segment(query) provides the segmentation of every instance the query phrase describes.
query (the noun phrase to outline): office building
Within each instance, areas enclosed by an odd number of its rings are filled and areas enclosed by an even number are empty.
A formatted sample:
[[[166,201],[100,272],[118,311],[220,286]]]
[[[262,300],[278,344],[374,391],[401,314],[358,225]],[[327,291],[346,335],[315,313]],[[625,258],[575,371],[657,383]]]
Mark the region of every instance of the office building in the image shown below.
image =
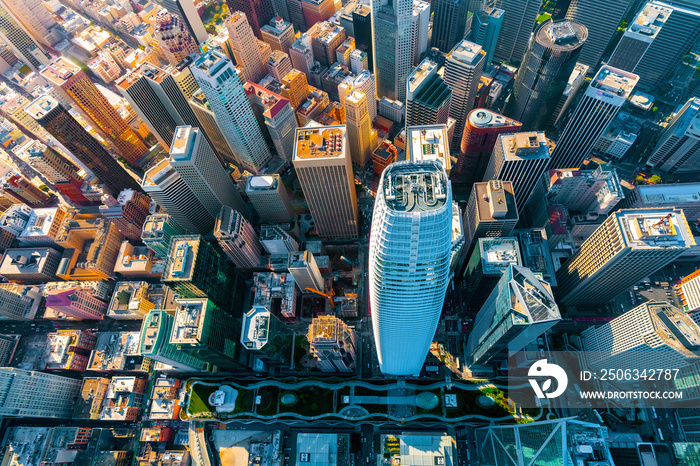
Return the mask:
[[[36,140],[29,140],[22,145],[16,153],[20,158],[24,160],[33,168],[47,179],[51,184],[58,185],[69,182],[73,180],[78,180],[82,185],[82,180],[78,174],[80,169],[53,149]]]
[[[104,397],[103,406],[99,419],[102,421],[139,421],[141,409],[146,388],[146,380],[144,379],[131,376],[115,376],[111,380]]]
[[[325,288],[323,278],[313,255],[308,251],[303,251],[299,252],[290,252],[288,260],[288,271],[294,278],[294,280],[302,293],[307,293],[307,288],[323,291]]]
[[[229,207],[224,205],[219,212],[214,229],[214,234],[220,247],[226,254],[231,261],[235,264],[238,269],[250,269],[258,267],[260,261],[261,251],[261,246],[256,233],[251,224],[237,211]]]
[[[308,81],[304,73],[296,69],[293,69],[281,80],[282,86],[280,94],[288,100],[293,110],[297,110],[302,103],[306,100],[309,95],[309,88]]]
[[[350,155],[347,147],[345,126],[320,126],[300,128],[296,130],[295,152],[293,162],[300,183],[316,226],[317,233],[323,239],[343,240],[357,238],[358,232],[358,209]],[[328,196],[329,192],[334,193],[332,197]]]
[[[381,372],[392,375],[419,374],[431,343],[442,309],[449,273],[452,237],[452,219],[453,215],[451,189],[442,164],[436,161],[426,162],[396,162],[385,169],[380,180],[372,224],[369,251],[369,286],[373,326]],[[417,238],[409,248],[405,244],[405,237]],[[405,307],[407,300],[413,303],[409,310]]]
[[[571,116],[552,153],[550,168],[576,168],[580,167],[610,123],[614,120],[620,108],[631,94],[639,78],[637,75],[604,65],[597,72]]]
[[[700,121],[700,98],[691,98],[671,120],[661,133],[652,153],[645,165],[667,173],[690,173],[700,171]]]
[[[108,151],[77,122],[64,107],[51,97],[44,95],[35,100],[26,108],[26,112],[42,126],[92,172],[105,187],[114,194],[128,188],[137,190],[139,185],[123,167],[110,155]]]
[[[181,126],[176,129],[176,133],[171,146],[169,163],[204,207],[212,216],[217,216],[222,206],[231,206],[244,215],[249,215],[249,211],[237,190],[230,176],[222,165],[200,129],[189,126]]]
[[[577,63],[568,79],[566,86],[562,94],[559,98],[551,118],[549,124],[557,127],[563,116],[566,115],[569,108],[574,102],[578,91],[585,82],[589,67],[580,63]]]
[[[336,51],[341,44],[346,40],[346,34],[344,28],[334,23],[325,21],[317,25],[306,33],[310,35],[312,49],[314,60],[319,62],[322,67],[330,67],[336,60]]]
[[[125,320],[130,319],[141,320],[147,315],[149,311],[155,308],[155,304],[149,298],[149,283],[142,281],[123,281],[116,284],[107,312],[107,316],[116,320]]]
[[[367,98],[364,93],[358,91],[354,91],[345,97],[346,127],[349,146],[352,162],[358,166],[364,168],[369,160],[371,155],[371,151],[377,138],[376,133],[372,128],[367,105]]]
[[[437,73],[438,68],[437,64],[426,57],[408,77],[406,99],[406,126],[415,126],[441,124],[447,123],[451,100],[452,90]]]
[[[139,352],[140,354],[153,360],[172,367],[175,371],[190,372],[197,372],[205,370],[207,364],[190,354],[186,352],[178,350],[175,344],[169,343],[173,329],[174,317],[163,310],[151,310],[144,319],[141,330],[139,342]]]
[[[46,291],[46,307],[55,318],[74,320],[103,320],[108,308],[108,303],[95,296],[90,287],[83,288],[79,283],[72,287],[62,287]]]
[[[87,369],[90,355],[96,344],[96,335],[90,331],[82,330],[58,330],[47,335],[48,339],[45,351],[46,362],[45,371],[72,371],[83,372]]]
[[[296,318],[296,308],[298,295],[295,278],[291,273],[285,272],[279,273],[271,272],[257,273],[253,273],[253,286],[255,290],[255,295],[253,301],[253,306],[261,306],[268,310],[274,315],[284,322],[293,322]],[[297,270],[297,276],[299,276],[299,270]]]
[[[511,264],[504,272],[496,287],[491,293],[475,319],[474,327],[467,344],[468,361],[475,366],[486,366],[504,359],[511,353],[522,350],[526,345],[534,341],[561,320],[560,312],[552,294],[551,287],[548,283],[536,277],[528,268]]]
[[[316,364],[322,372],[353,372],[356,360],[356,339],[354,331],[347,326],[342,320],[332,316],[321,316],[313,319],[309,329],[307,338],[309,342],[310,350],[315,359]]]
[[[55,249],[46,247],[47,248],[27,248],[7,249],[2,257],[0,264],[0,275],[11,281],[21,283],[43,283],[56,280],[56,275],[61,259],[61,253]]]
[[[179,15],[185,23],[190,34],[195,40],[197,44],[200,44],[207,41],[209,37],[196,8],[193,0],[162,0],[162,5],[169,13]]]
[[[157,257],[166,258],[170,247],[171,239],[175,236],[180,235],[184,235],[186,232],[177,222],[173,216],[168,214],[154,214],[147,217],[143,225],[141,239],[144,244],[155,253]]]
[[[20,235],[24,231],[34,212],[34,209],[24,204],[12,204],[0,217],[0,229],[7,231],[16,237]]]
[[[286,74],[292,70],[292,65],[288,55],[285,53],[274,49],[270,55],[266,63],[268,73],[274,77],[279,82]]]
[[[156,279],[160,278],[165,262],[163,259],[158,259],[152,251],[145,246],[135,245],[126,240],[122,242],[118,255],[118,258],[114,268],[115,275],[128,279]]]
[[[488,297],[500,280],[503,274],[512,264],[522,266],[518,240],[514,237],[486,238],[478,238],[473,252],[467,262],[463,275],[462,288],[470,299],[464,303],[465,307],[472,311],[479,311]]]
[[[230,16],[226,19],[226,27],[229,33],[229,37],[228,42],[232,50],[237,64],[243,68],[244,81],[256,82],[260,81],[267,73],[266,60],[263,58],[259,44],[245,14],[240,11],[233,11]],[[255,28],[255,29],[259,35],[259,28]]]
[[[18,19],[13,13],[14,8],[10,8],[9,5],[3,4],[0,7],[0,38],[5,45],[10,48],[13,55],[21,60],[28,66],[35,71],[48,64],[50,60],[50,56],[43,51],[36,39],[32,37]]]
[[[304,33],[296,40],[293,43],[290,47],[289,53],[294,69],[298,70],[306,76],[308,76],[314,65],[314,57],[311,45],[311,39],[309,34]]]
[[[2,283],[0,286],[0,320],[25,321],[33,320],[43,300],[40,288],[37,286],[26,286],[13,283]]]
[[[64,96],[96,125],[95,129],[102,133],[103,137],[113,145],[116,151],[130,163],[135,164],[147,149],[141,137],[135,132],[84,72],[76,65],[61,56],[51,62],[40,74],[56,89],[59,94]],[[72,151],[69,146],[65,147]]]
[[[607,215],[624,197],[623,191],[617,171],[608,164],[603,164],[594,170],[562,169],[549,171],[549,190],[548,197],[551,204],[557,204],[565,206],[569,211],[580,212],[585,214],[592,213],[599,215]]]
[[[588,32],[585,26],[568,20],[553,22],[549,20],[539,25],[533,34],[533,39],[530,44],[517,74],[509,104],[506,113],[514,119],[523,122],[523,131],[541,130],[549,121],[564,90],[582,49],[588,38]]]
[[[191,35],[184,21],[180,16],[171,14],[161,10],[156,16],[153,24],[154,30],[154,37],[159,46],[160,50],[169,64],[172,66],[176,66],[186,57],[193,53],[198,53],[199,49],[194,38]]]
[[[374,121],[377,115],[377,106],[376,95],[377,97],[375,82],[373,75],[368,71],[363,71],[350,81],[347,77],[345,82],[339,86],[339,92],[341,96],[341,103],[343,103],[343,99],[345,95],[353,91],[358,91],[362,93],[366,96],[370,121]],[[346,92],[341,91],[341,88],[345,88]]]
[[[72,417],[74,404],[80,392],[81,381],[63,376],[9,367],[0,368],[0,389],[2,396],[0,403],[0,415],[5,418],[53,418],[68,419]]]
[[[279,175],[274,175],[254,176],[248,176],[246,183],[246,188],[245,192],[260,218],[262,222],[279,223],[292,222],[296,216],[290,201],[289,195]]]
[[[472,189],[464,215],[465,248],[470,251],[477,239],[484,237],[499,237],[510,236],[519,219],[512,182],[493,179],[487,182],[474,183]]]
[[[696,271],[681,279],[681,283],[678,287],[681,311],[682,310],[690,315],[697,324],[699,317],[696,312],[700,310],[700,270],[696,270]]]
[[[406,143],[405,151],[406,159],[414,163],[429,162],[434,161],[439,162],[442,167],[448,176],[451,170],[451,164],[449,148],[448,133],[447,129],[445,125],[427,125],[425,126],[417,126],[407,127],[405,135]]]
[[[496,46],[494,57],[497,61],[502,61],[515,66],[519,66],[524,56],[530,40],[531,34],[535,26],[541,4],[536,0],[496,0],[492,6],[501,9],[505,12],[503,16],[503,21]]]
[[[231,266],[227,261],[225,256],[217,251],[213,245],[196,235],[175,236],[171,243],[171,247],[161,281],[172,289],[182,298],[208,298],[226,311],[231,307],[234,291],[235,276]]]
[[[458,150],[466,122],[467,116],[473,108],[484,64],[485,54],[480,45],[462,39],[448,54],[445,65],[445,69],[443,78],[452,91],[449,117],[455,119],[455,129],[451,145],[452,150]]]
[[[571,0],[565,19],[585,25],[588,30],[589,36],[581,52],[579,60],[580,62],[593,68],[597,67],[609,43],[613,38],[632,0],[621,0],[605,5],[604,14],[601,14],[600,5],[594,0]]]
[[[263,134],[255,118],[254,113],[247,100],[242,83],[236,77],[236,72],[230,61],[220,52],[213,51],[207,53],[191,67],[192,72],[206,97],[224,136],[246,170],[256,174],[271,157],[267,144],[259,144],[263,139]]]
[[[671,6],[660,2],[650,2],[643,5],[641,9],[630,23],[621,37],[607,63],[610,66],[630,72],[634,72],[638,64],[658,35],[671,15],[673,10]],[[664,66],[660,63],[655,63],[658,70]],[[640,76],[640,80],[645,79]]]
[[[249,353],[254,353],[254,362],[250,365],[256,370],[267,365],[279,365],[289,363],[291,357],[293,334],[291,330],[266,308],[262,306],[254,306],[243,315],[241,336],[240,341]]]
[[[350,62],[349,66],[351,72],[357,76],[364,71],[369,70],[368,57],[367,53],[358,49],[354,49],[350,54]]]
[[[624,208],[639,208],[660,207],[675,208],[682,209],[689,223],[696,223],[700,216],[700,183],[674,183],[672,184],[642,185],[637,185],[633,190],[625,192],[625,198],[620,202],[620,206]]]
[[[3,191],[5,195],[16,200],[16,202],[27,204],[32,207],[40,207],[44,206],[50,201],[53,194],[49,195],[41,190],[27,178],[20,174],[12,170],[6,174],[4,178],[0,179],[0,187]]]
[[[98,420],[102,409],[102,405],[110,383],[110,379],[105,377],[87,377],[83,378],[79,396],[74,408],[73,419],[83,419]]]
[[[315,24],[329,20],[337,11],[340,4],[336,4],[335,0],[301,0],[301,5],[303,14],[304,22],[307,27],[311,27]]]
[[[611,367],[623,367],[630,370],[642,370],[652,364],[656,364],[680,369],[700,360],[697,350],[700,346],[700,327],[685,313],[668,303],[654,302],[645,302],[602,326],[585,330],[582,335],[582,341],[589,369],[598,370]]]
[[[411,21],[411,63],[413,67],[421,61],[421,57],[427,49],[430,30],[431,4],[420,0],[413,0],[413,7]]]
[[[189,354],[222,370],[229,370],[241,368],[241,364],[236,359],[237,336],[239,323],[230,315],[226,313],[211,301],[205,298],[195,298],[193,299],[177,299],[178,305],[169,342],[171,345],[175,345],[179,351]]]
[[[188,103],[199,122],[199,127],[203,130],[220,157],[223,164],[229,165],[232,164],[241,164],[237,156],[230,145],[228,139],[225,137],[205,94],[198,88],[194,94],[189,98]]]
[[[275,225],[261,225],[260,230],[260,242],[267,253],[274,256],[281,255],[287,257],[290,252],[295,252],[299,250],[299,243],[279,226]]]
[[[103,196],[103,205],[99,207],[100,212],[104,218],[114,224],[125,237],[136,242],[140,242],[144,223],[149,214],[151,202],[150,198],[142,193],[129,189],[121,191],[116,199],[109,195]]]
[[[263,132],[268,134],[274,145],[278,156],[282,158],[286,161],[291,161],[293,155],[294,141],[294,132],[297,127],[297,123],[293,109],[288,100],[278,93],[271,91],[260,85],[252,83],[246,83],[245,86],[246,93],[254,111],[259,119],[264,120]]]
[[[437,48],[444,53],[448,53],[465,37],[465,27],[467,20],[468,0],[460,0],[456,1],[444,0],[436,0],[430,3],[431,13],[433,16],[433,29],[432,33],[431,46]]]
[[[373,71],[374,69],[373,48],[374,46],[372,32],[372,10],[370,5],[365,4],[358,4],[352,11],[353,36],[355,39],[356,48],[366,53],[368,60],[368,70]]]
[[[469,187],[474,183],[479,182],[483,179],[494,148],[501,134],[514,134],[522,129],[522,123],[489,110],[480,108],[472,110],[467,117],[456,165],[452,170],[452,181]]]
[[[413,0],[399,0],[395,2],[387,0],[372,0],[371,5],[371,11],[374,58],[374,71],[376,79],[377,95],[394,100],[405,101],[405,84],[410,73],[413,59],[411,55],[411,34],[413,6]]]
[[[513,184],[516,205],[520,214],[523,210],[535,188],[538,180],[547,169],[550,159],[548,144],[543,132],[528,132],[509,135],[501,134],[494,148],[493,154],[485,173],[484,180],[494,180],[509,181]]]
[[[262,40],[266,43],[270,45],[271,49],[283,52],[288,54],[292,43],[296,40],[292,24],[280,16],[277,16],[271,20],[266,24],[261,27]]]
[[[479,44],[486,53],[485,62],[485,66],[490,65],[493,60],[505,13],[504,10],[497,8],[489,8],[473,12],[471,27],[471,39],[474,43]]]
[[[695,242],[682,210],[671,208],[640,209],[620,210],[610,215],[581,246],[579,250],[557,271],[556,277],[558,284],[557,296],[558,302],[571,306],[585,305],[589,306],[607,302],[623,290],[630,287],[646,276],[660,269],[687,251]],[[609,283],[616,283],[616,287],[611,287]]]
[[[552,420],[538,421],[525,424],[501,425],[493,424],[487,427],[476,428],[476,442],[479,446],[475,460],[479,464],[489,464],[495,466],[525,466],[529,464],[544,464],[561,461],[565,459],[573,464],[579,464],[589,462],[606,464],[613,464],[613,457],[610,452],[610,440],[608,428],[595,422],[585,422],[573,417]],[[522,452],[527,454],[518,455],[516,460],[512,460],[511,445],[519,445]],[[633,455],[636,459],[638,454],[635,447]],[[509,439],[505,443],[502,439]],[[615,464],[619,463],[615,457]]]

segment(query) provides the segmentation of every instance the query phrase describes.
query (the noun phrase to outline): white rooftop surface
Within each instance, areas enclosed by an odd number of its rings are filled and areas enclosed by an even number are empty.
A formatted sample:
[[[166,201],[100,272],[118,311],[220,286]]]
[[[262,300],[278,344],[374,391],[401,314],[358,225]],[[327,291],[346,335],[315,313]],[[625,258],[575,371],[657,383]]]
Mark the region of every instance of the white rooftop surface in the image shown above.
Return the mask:
[[[400,441],[401,464],[415,466],[434,466],[438,465],[453,466],[454,464],[453,451],[454,441],[450,436],[427,435],[415,435],[405,434],[398,437]]]
[[[447,139],[447,131],[445,125],[432,125],[428,126],[421,126],[409,127],[407,130],[410,156],[410,160],[415,163],[426,161],[440,161],[448,173],[451,167],[450,160],[449,142]]]
[[[267,343],[268,339],[270,313],[265,307],[259,306],[255,306],[250,313],[245,314],[243,318],[243,328],[241,342],[246,348],[251,349],[259,350]]]
[[[591,85],[598,89],[609,92],[626,99],[631,93],[639,79],[637,75],[605,65],[603,65],[593,79]]]
[[[252,176],[254,177],[249,177],[248,182],[250,187],[256,189],[274,189],[276,181],[275,177],[271,176]]]
[[[34,209],[25,228],[19,236],[28,238],[48,235],[50,228],[58,210],[58,208],[39,208]]]
[[[700,183],[677,183],[675,184],[638,186],[639,193],[646,206],[659,205],[664,205],[678,203],[700,202]]]
[[[629,246],[635,248],[650,248],[687,247],[695,245],[694,240],[684,216],[680,216],[678,212],[667,209],[643,209],[639,210],[632,210],[620,211],[615,214],[624,235],[624,239]]]
[[[337,450],[338,438],[337,434],[298,433],[297,438],[297,456],[295,464],[306,466],[335,466],[337,463]],[[413,463],[404,463],[408,465]]]
[[[448,59],[450,58],[468,65],[475,65],[484,54],[481,47],[482,46],[466,40],[462,40],[448,55]]]
[[[498,270],[502,271],[510,264],[520,265],[521,262],[517,239],[513,238],[481,238],[479,246],[482,251],[482,261],[484,266],[485,272]]]

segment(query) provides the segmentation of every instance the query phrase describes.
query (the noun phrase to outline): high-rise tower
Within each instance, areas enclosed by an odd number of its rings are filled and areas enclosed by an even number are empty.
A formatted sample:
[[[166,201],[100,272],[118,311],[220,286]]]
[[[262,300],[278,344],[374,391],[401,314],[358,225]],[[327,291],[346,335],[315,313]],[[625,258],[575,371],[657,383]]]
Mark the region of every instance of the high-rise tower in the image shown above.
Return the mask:
[[[240,11],[233,11],[231,15],[226,19],[226,27],[229,33],[229,37],[228,41],[230,45],[237,64],[243,68],[243,74],[246,81],[257,83],[267,74],[266,60],[263,59],[258,41],[244,13]]]
[[[451,100],[452,90],[437,73],[438,65],[426,57],[410,75],[407,84],[406,113],[406,127],[415,126],[441,124],[447,123]]]
[[[541,4],[538,0],[496,0],[492,6],[501,9],[505,12],[503,16],[503,21],[496,46],[494,58],[499,61],[504,61],[510,64],[519,65],[524,55],[530,40],[531,33],[534,28]]]
[[[471,40],[476,43],[482,46],[482,49],[486,52],[485,63],[488,66],[493,60],[504,17],[505,11],[498,8],[488,8],[485,10],[479,10],[473,13]]]
[[[620,210],[610,215],[581,246],[574,256],[567,260],[557,272],[557,301],[569,305],[594,305],[607,302],[621,291],[630,287],[645,276],[653,273],[686,252],[695,242],[682,210],[665,208]]]
[[[154,36],[164,56],[171,66],[175,66],[192,53],[199,53],[199,48],[191,35],[184,21],[180,16],[171,14],[161,10],[156,16],[154,22]]]
[[[600,69],[591,82],[569,120],[552,153],[550,168],[578,168],[589,154],[601,135],[615,117],[620,108],[631,94],[639,78],[637,75],[604,65]]]
[[[224,205],[218,215],[214,230],[214,234],[220,247],[226,254],[231,261],[240,269],[252,269],[259,266],[262,247],[253,226],[237,211]]]
[[[162,0],[163,7],[170,13],[179,15],[184,21],[191,35],[195,40],[197,44],[199,44],[208,40],[208,34],[205,29],[201,19],[194,5],[193,0]]]
[[[369,253],[369,285],[373,327],[380,367],[382,373],[397,376],[419,374],[433,338],[442,309],[449,275],[452,233],[452,200],[450,184],[441,163],[436,161],[416,163],[405,161],[394,163],[385,169],[380,180],[373,217]]]
[[[516,120],[523,122],[523,131],[542,130],[551,117],[575,66],[582,47],[586,41],[588,34],[586,28],[581,24],[567,20],[554,22],[547,20],[536,29],[516,78],[506,114]]]
[[[413,0],[371,0],[372,15],[372,30],[374,49],[374,71],[377,83],[377,95],[405,102],[405,84],[411,69],[411,31],[413,4]]]
[[[265,175],[261,176],[249,176],[246,183],[246,194],[257,212],[262,221],[276,223],[290,222],[294,220],[295,215],[288,193],[279,175]]]
[[[474,183],[463,218],[465,239],[465,248],[468,252],[480,237],[499,237],[510,236],[518,221],[518,210],[515,203],[513,183],[509,181],[503,181],[492,179],[487,182],[480,182]]]
[[[11,418],[59,418],[68,419],[72,417],[74,404],[80,392],[82,381],[63,376],[34,371],[30,371],[12,367],[0,368],[0,390],[2,397],[0,404],[0,416]]]
[[[274,17],[274,9],[271,0],[227,0],[227,4],[231,13],[238,11],[244,13],[256,38],[262,40],[261,29],[264,25],[268,24],[270,20]],[[256,47],[258,42],[253,42]]]
[[[433,27],[431,45],[446,53],[450,52],[458,42],[464,38],[467,18],[468,0],[434,0],[430,3],[433,17]]]
[[[372,129],[367,103],[367,98],[364,93],[357,91],[352,91],[349,95],[345,97],[346,125],[347,134],[352,161],[360,167],[365,168],[371,156],[373,134],[376,141],[376,133]]]
[[[673,118],[661,133],[659,140],[646,164],[658,170],[671,173],[696,172],[700,170],[700,98],[694,98],[689,100]]]
[[[37,70],[49,63],[50,59],[49,55],[44,52],[37,42],[27,31],[23,26],[6,6],[0,4],[0,38],[11,50],[16,57],[18,57],[33,70]]]

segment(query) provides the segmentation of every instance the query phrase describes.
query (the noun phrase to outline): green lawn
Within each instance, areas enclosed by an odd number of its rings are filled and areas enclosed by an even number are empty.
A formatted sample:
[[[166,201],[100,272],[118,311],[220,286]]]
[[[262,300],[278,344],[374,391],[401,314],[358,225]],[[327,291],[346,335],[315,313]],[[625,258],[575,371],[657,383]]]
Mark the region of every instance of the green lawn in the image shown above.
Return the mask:
[[[551,18],[551,13],[549,13],[545,12],[545,13],[539,15],[536,20],[537,24],[539,24]]]
[[[218,387],[214,385],[203,385],[200,383],[196,383],[191,390],[190,400],[188,410],[189,415],[194,415],[205,412],[211,412],[213,411],[211,407],[208,403],[208,398]]]

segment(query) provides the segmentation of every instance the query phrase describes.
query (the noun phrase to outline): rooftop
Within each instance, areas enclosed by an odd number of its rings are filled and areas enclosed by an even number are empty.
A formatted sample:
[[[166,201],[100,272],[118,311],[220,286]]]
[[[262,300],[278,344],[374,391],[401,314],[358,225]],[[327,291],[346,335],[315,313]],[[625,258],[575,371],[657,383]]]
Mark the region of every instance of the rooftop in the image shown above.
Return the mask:
[[[663,4],[648,2],[628,27],[624,35],[635,35],[649,38],[650,40],[654,39],[670,16],[674,9]]]
[[[37,208],[33,209],[25,228],[19,236],[30,239],[34,237],[41,237],[49,235],[51,228],[59,210],[58,206],[53,208]]]
[[[155,82],[159,83],[168,76],[168,73],[161,69],[151,64],[146,62],[117,81],[116,85],[125,90],[126,90],[140,79],[145,77]]]
[[[320,42],[325,44],[329,44],[332,40],[344,31],[344,28],[336,24],[326,21],[316,24],[319,26],[311,35],[312,39]]]
[[[674,184],[643,185],[637,186],[640,196],[643,201],[645,206],[682,204],[687,203],[700,203],[700,183],[672,183]]]
[[[480,221],[505,220],[517,220],[518,218],[515,202],[512,182],[508,181],[492,180],[486,183],[474,183],[474,193],[479,217]]]
[[[54,84],[59,86],[63,85],[66,81],[74,75],[80,73],[81,71],[80,67],[68,60],[67,58],[59,56],[52,60],[41,73],[45,78]]]
[[[478,128],[488,128],[508,126],[521,126],[522,124],[504,116],[486,109],[479,108],[470,112],[468,116],[469,122],[474,126]]]
[[[191,126],[177,126],[169,154],[172,161],[183,161],[191,159],[194,154],[194,145],[199,129]]]
[[[142,367],[144,357],[139,354],[139,332],[99,332],[96,344],[91,356],[87,370],[98,371],[140,371]]]
[[[295,308],[296,283],[291,273],[285,272],[280,273],[270,272],[260,272],[254,274],[252,290],[255,294],[253,301],[253,306],[261,306],[273,312],[278,312],[284,317],[294,316]],[[295,262],[292,266],[304,267],[305,265]]]
[[[173,237],[170,248],[171,254],[166,269],[163,274],[162,281],[189,281],[194,268],[201,239],[199,235],[185,235]]]
[[[617,211],[614,214],[623,233],[625,242],[628,246],[636,249],[643,248],[684,248],[695,245],[693,237],[684,215],[680,209],[658,208],[634,209]]]
[[[535,32],[536,41],[550,49],[564,51],[572,50],[582,45],[586,40],[588,36],[588,31],[586,27],[579,23],[567,20],[555,21],[545,21]]]
[[[605,65],[603,65],[592,80],[590,85],[592,88],[599,89],[599,96],[600,92],[609,93],[627,99],[631,93],[639,79],[637,75]]]
[[[449,186],[444,169],[436,162],[422,162],[418,163],[404,162],[397,162],[386,168],[382,177],[383,183],[380,189],[383,189],[384,197],[388,207],[395,211],[406,212],[425,212],[442,208],[448,200]]]
[[[30,116],[35,119],[41,118],[47,114],[51,110],[59,105],[58,101],[57,101],[48,95],[42,95],[33,101],[25,108],[25,112]]]
[[[145,172],[142,182],[142,186],[155,186],[163,182],[163,181],[174,173],[176,173],[175,169],[171,165],[169,159],[162,159],[162,160]]]
[[[462,63],[467,65],[474,66],[485,56],[485,53],[480,45],[474,43],[466,40],[463,40],[453,48],[447,55],[448,58]]]
[[[252,176],[247,178],[246,191],[273,191],[277,189],[278,184],[280,181],[279,175],[264,175],[262,176]]]
[[[136,319],[141,318],[144,312],[140,312],[142,301],[148,299],[148,290],[149,286],[147,282],[141,281],[126,281],[124,282],[118,282],[113,293],[108,311],[108,315],[112,317],[132,317]]]
[[[314,127],[297,128],[295,135],[295,144],[294,159],[344,158],[345,154],[345,125],[340,126]]]
[[[242,324],[243,328],[241,338],[241,342],[248,350],[259,350],[268,343],[268,337],[269,325],[271,314],[269,310],[262,306],[254,306],[250,311],[244,314]]]
[[[7,274],[31,274],[43,272],[44,266],[50,253],[56,253],[56,250],[49,248],[18,248],[16,249],[7,249],[0,263],[0,275]]]
[[[449,143],[446,125],[429,125],[427,126],[413,126],[407,128],[408,151],[411,162],[416,163],[431,161],[437,161],[441,163],[445,171],[449,173],[451,166]]]
[[[544,159],[548,159],[550,155],[544,132],[524,132],[526,133],[504,134],[499,136],[499,140],[506,160],[510,161]]]
[[[495,274],[500,275],[510,264],[521,265],[520,253],[517,239],[513,237],[502,237],[498,238],[479,238],[478,243],[482,264],[483,274]]]
[[[206,319],[207,305],[208,299],[204,298],[198,298],[196,299],[188,299],[178,300],[179,306],[176,312],[175,319],[170,338],[170,344],[197,344],[201,342],[203,326]]]
[[[418,65],[409,76],[408,81],[408,91],[409,95],[417,90],[428,76],[437,71],[438,64],[434,62],[427,58]]]

